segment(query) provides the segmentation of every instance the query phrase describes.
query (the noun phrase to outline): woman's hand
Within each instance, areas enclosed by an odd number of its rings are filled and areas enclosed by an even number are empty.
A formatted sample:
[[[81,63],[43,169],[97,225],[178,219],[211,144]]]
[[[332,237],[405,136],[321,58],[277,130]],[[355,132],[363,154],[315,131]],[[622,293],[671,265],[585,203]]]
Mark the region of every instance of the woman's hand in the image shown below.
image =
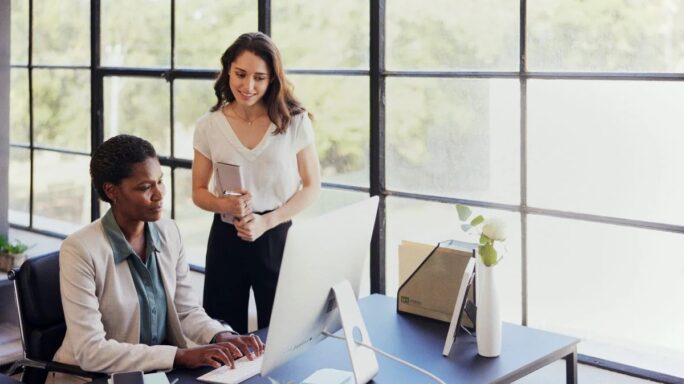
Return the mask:
[[[219,343],[215,344],[205,345],[193,348],[177,349],[174,361],[174,367],[196,368],[203,366],[209,366],[217,368],[223,365],[228,365],[232,368],[235,368],[234,360],[242,356],[242,353],[239,348],[231,343]]]
[[[236,335],[228,332],[218,333],[214,341],[219,345],[230,344],[238,348],[241,354],[240,356],[246,356],[249,360],[253,360],[255,357],[263,355],[264,351],[264,345],[259,336],[253,334],[247,335]]]
[[[270,229],[270,226],[265,216],[252,213],[240,219],[234,219],[234,224],[237,230],[237,235],[243,240],[252,242],[259,238],[266,231]]]
[[[246,190],[242,190],[238,192],[242,195],[226,195],[220,197],[221,207],[221,212],[228,213],[238,218],[244,217],[252,213],[252,195]]]

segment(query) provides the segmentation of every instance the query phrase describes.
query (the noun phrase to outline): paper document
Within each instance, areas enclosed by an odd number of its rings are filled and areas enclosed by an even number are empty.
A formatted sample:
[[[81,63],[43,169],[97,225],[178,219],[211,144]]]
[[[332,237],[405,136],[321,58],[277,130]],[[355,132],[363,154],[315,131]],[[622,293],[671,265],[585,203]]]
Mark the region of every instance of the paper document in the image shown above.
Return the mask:
[[[244,357],[235,361],[235,369],[232,369],[228,366],[223,366],[215,369],[204,375],[197,378],[200,381],[213,383],[232,384],[238,384],[260,373],[263,359],[263,355],[251,361]]]

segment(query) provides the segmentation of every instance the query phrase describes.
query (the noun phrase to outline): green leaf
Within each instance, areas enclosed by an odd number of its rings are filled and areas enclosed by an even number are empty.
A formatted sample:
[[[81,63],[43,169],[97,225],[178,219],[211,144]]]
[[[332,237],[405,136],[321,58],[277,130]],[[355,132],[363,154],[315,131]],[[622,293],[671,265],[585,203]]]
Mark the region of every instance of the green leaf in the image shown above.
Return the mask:
[[[5,237],[0,235],[0,252],[4,252],[15,255],[23,253],[32,246],[25,244],[19,240],[14,240],[14,242],[8,241]]]
[[[484,217],[481,215],[479,215],[473,219],[470,223],[472,226],[476,226],[484,222]]]
[[[482,245],[478,247],[478,250],[483,263],[486,266],[491,266],[495,265],[498,261],[497,256],[497,252],[491,243],[487,243],[489,244]]]
[[[491,239],[486,235],[485,234],[481,234],[480,236],[479,243],[482,245],[487,244],[491,244],[493,243]]]
[[[464,232],[468,232],[472,227],[471,225],[467,224],[463,224],[462,223],[461,228]]]
[[[456,204],[456,208],[458,212],[459,219],[462,221],[466,221],[471,215],[471,211],[470,208],[464,205],[460,204]]]

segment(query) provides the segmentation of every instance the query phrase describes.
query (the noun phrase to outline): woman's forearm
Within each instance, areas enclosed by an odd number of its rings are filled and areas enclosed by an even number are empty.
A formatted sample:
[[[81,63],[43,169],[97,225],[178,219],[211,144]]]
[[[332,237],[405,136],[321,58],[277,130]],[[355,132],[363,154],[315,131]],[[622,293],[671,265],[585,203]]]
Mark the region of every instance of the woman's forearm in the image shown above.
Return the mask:
[[[266,215],[265,216],[268,223],[268,227],[272,228],[291,219],[296,215],[315,202],[320,194],[321,188],[319,183],[315,183],[304,187],[298,191],[282,206]]]
[[[195,188],[192,193],[192,197],[193,203],[202,209],[212,212],[217,213],[221,213],[221,210],[219,202],[219,198],[205,188]]]

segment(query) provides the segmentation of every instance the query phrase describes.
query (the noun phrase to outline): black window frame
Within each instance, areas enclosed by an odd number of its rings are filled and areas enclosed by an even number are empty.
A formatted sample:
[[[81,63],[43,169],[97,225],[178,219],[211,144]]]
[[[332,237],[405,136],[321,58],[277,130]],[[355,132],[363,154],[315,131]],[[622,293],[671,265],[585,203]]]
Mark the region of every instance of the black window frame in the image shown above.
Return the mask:
[[[380,204],[371,244],[370,276],[372,293],[385,293],[386,223],[386,198],[390,196],[432,202],[466,204],[470,206],[503,210],[520,213],[521,233],[522,325],[528,324],[527,249],[527,216],[531,214],[667,232],[684,233],[684,226],[541,208],[528,206],[527,198],[527,79],[601,80],[620,81],[684,81],[684,73],[590,72],[528,72],[526,62],[527,0],[520,0],[518,71],[404,70],[388,71],[385,66],[385,14],[387,0],[370,0],[370,46],[368,70],[290,68],[288,74],[311,75],[368,76],[370,97],[369,187],[323,182],[323,188],[360,192],[380,196]],[[425,78],[451,78],[518,79],[520,83],[520,204],[503,204],[485,200],[462,199],[458,197],[420,194],[388,189],[386,185],[385,143],[385,82],[392,77]],[[103,85],[105,77],[123,76],[166,79],[170,90],[170,124],[171,156],[160,157],[161,164],[171,168],[171,215],[175,218],[175,169],[191,169],[191,160],[174,157],[174,81],[178,79],[213,80],[217,71],[179,68],[175,68],[175,0],[170,0],[171,14],[171,59],[169,69],[100,66],[100,50],[101,0],[90,0],[91,61],[89,66],[33,65],[33,0],[28,0],[28,59],[25,65],[11,64],[11,68],[28,70],[29,104],[29,144],[10,143],[11,148],[29,149],[30,164],[29,225],[10,223],[11,227],[61,238],[65,235],[35,228],[33,223],[34,191],[34,154],[36,150],[91,157],[92,151],[104,141],[103,112]],[[88,69],[91,76],[91,146],[90,153],[38,146],[34,141],[33,90],[33,69]],[[665,383],[679,382],[680,378],[619,363],[579,354],[578,362],[632,376]],[[271,0],[258,0],[258,31],[271,34]],[[100,204],[94,189],[91,194],[91,220],[100,217]],[[195,271],[204,272],[204,267],[192,266]]]

